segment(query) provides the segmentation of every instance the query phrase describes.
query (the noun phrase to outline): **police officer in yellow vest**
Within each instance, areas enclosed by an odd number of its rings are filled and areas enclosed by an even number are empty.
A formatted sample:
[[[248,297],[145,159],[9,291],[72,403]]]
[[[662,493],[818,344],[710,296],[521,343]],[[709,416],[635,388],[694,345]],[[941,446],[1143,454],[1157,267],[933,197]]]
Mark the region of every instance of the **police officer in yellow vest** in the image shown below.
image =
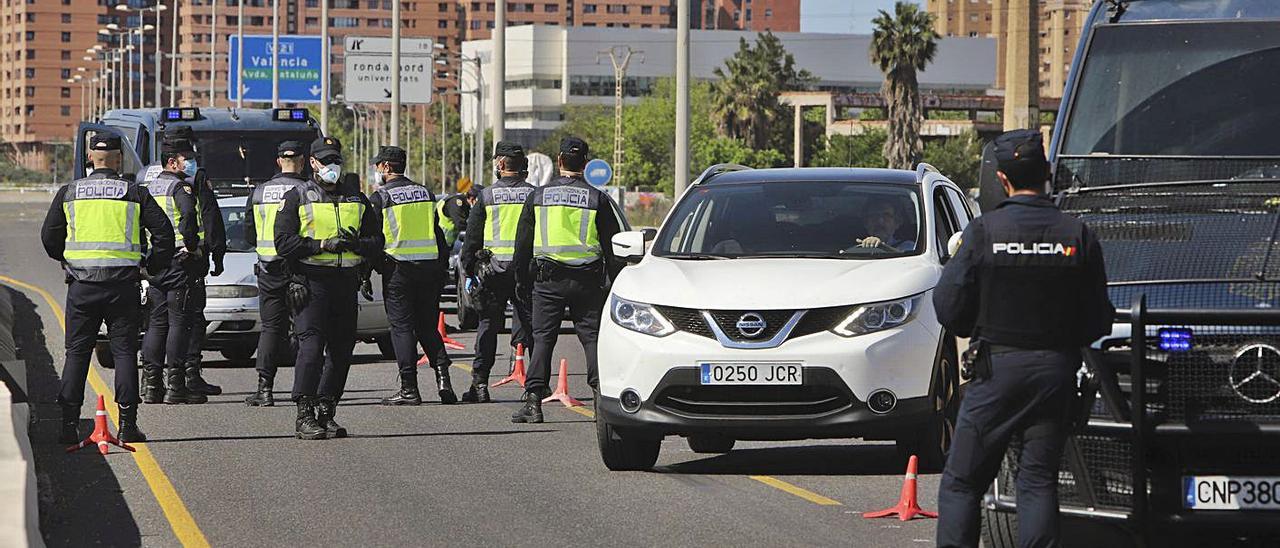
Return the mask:
[[[288,191],[306,185],[308,180],[303,174],[307,159],[305,144],[298,141],[284,141],[278,145],[277,156],[278,173],[250,193],[246,207],[245,226],[245,240],[257,251],[258,261],[255,267],[259,295],[260,333],[257,347],[256,364],[258,379],[256,391],[245,400],[247,406],[274,406],[272,391],[278,365],[289,348],[290,315],[286,300],[290,274],[286,262],[276,251],[274,240],[275,220],[280,203]]]
[[[512,415],[512,423],[542,423],[541,401],[548,393],[552,356],[566,306],[586,355],[588,384],[595,390],[598,386],[596,345],[602,311],[607,294],[606,281],[614,272],[612,251],[607,243],[620,229],[620,220],[611,198],[585,181],[582,171],[591,155],[587,143],[574,136],[561,141],[558,161],[561,177],[532,192],[523,207],[517,229],[513,267],[516,273],[519,291],[531,291],[533,352],[527,379],[524,405]]]
[[[489,402],[488,378],[495,361],[498,333],[505,325],[507,304],[511,302],[513,310],[510,356],[514,357],[514,350],[518,343],[531,353],[533,344],[529,329],[531,321],[528,299],[515,299],[515,276],[510,266],[514,257],[517,223],[526,200],[535,188],[527,182],[527,160],[522,145],[502,140],[495,147],[495,164],[497,182],[483,189],[476,203],[472,205],[465,233],[465,241],[460,254],[460,263],[467,276],[483,286],[483,291],[488,294],[481,307],[476,344],[476,355],[472,365],[472,384],[461,400],[468,403]],[[477,258],[477,254],[489,257],[483,260]]]
[[[383,146],[373,160],[380,186],[369,198],[374,210],[381,213],[385,255],[376,265],[382,275],[384,303],[399,372],[401,385],[399,391],[381,401],[385,405],[418,405],[422,402],[417,383],[418,346],[423,347],[435,373],[437,393],[442,403],[451,404],[457,401],[449,376],[451,362],[437,327],[440,291],[446,281],[449,253],[436,213],[435,197],[430,190],[405,176],[406,152],[398,147]]]
[[[42,227],[41,240],[49,257],[62,263],[68,283],[65,324],[65,360],[58,399],[62,412],[61,444],[80,442],[77,429],[91,355],[100,326],[106,321],[115,368],[115,399],[119,406],[119,438],[125,442],[139,442],[147,439],[137,426],[138,391],[137,342],[140,301],[139,288],[144,246],[143,229],[149,234],[148,265],[167,265],[173,256],[174,232],[167,217],[147,191],[118,174],[121,167],[120,138],[99,134],[91,139],[88,154],[95,168],[88,176],[59,188]]]
[[[451,251],[461,231],[465,229],[471,208],[478,198],[483,187],[477,184],[469,184],[466,191],[461,192],[445,197],[440,197],[437,202],[437,218],[445,237],[446,243]]]
[[[274,221],[274,241],[276,252],[290,262],[291,277],[288,297],[295,314],[295,331],[298,344],[292,396],[297,403],[296,436],[302,439],[321,439],[347,436],[346,430],[335,422],[336,406],[344,391],[355,341],[358,307],[356,298],[361,281],[358,269],[369,257],[378,258],[383,252],[383,237],[377,214],[359,188],[359,181],[352,176],[342,177],[341,143],[335,138],[324,137],[312,142],[310,163],[314,173],[312,180],[285,192]]]
[[[144,373],[142,398],[145,403],[179,404],[208,402],[206,394],[188,390],[184,365],[199,304],[195,286],[201,282],[208,261],[202,256],[201,240],[204,236],[195,187],[191,180],[198,168],[191,142],[181,138],[166,138],[162,144],[163,171],[145,184],[147,189],[169,218],[174,228],[178,246],[172,262],[156,275],[150,276],[147,297],[151,307],[149,323],[142,342]]]

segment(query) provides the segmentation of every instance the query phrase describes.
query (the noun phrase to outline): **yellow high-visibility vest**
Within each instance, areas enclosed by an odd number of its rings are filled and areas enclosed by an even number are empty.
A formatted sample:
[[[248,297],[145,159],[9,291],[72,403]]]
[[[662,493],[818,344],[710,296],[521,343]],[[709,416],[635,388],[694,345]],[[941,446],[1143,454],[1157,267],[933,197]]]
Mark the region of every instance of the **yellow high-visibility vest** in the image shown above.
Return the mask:
[[[141,215],[141,204],[128,200],[126,196],[131,183],[118,179],[97,178],[77,180],[68,186],[62,206],[67,223],[67,232],[63,256],[68,265],[74,269],[135,268],[142,262]]]
[[[391,258],[402,261],[427,261],[439,258],[439,253],[435,230],[437,226],[437,211],[435,199],[430,190],[424,186],[414,183],[409,183],[388,188],[384,187],[377,191],[382,197],[383,232],[385,241],[384,250]]]
[[[198,198],[195,194],[200,192],[184,184],[182,180],[169,177],[158,177],[147,182],[146,187],[161,208],[169,218],[174,229],[175,237],[178,245],[182,245],[183,236],[179,229],[183,214],[176,205],[175,193],[191,191],[193,194],[192,199],[194,203],[198,237],[203,240],[205,235],[203,226],[201,209]]]
[[[446,215],[444,211],[445,205],[449,201],[449,197],[436,202],[436,211],[439,225],[441,228],[445,238],[446,243],[451,249],[456,241],[460,230],[455,224],[450,216]]]
[[[495,260],[502,262],[510,262],[514,256],[518,220],[527,197],[536,189],[526,182],[514,186],[502,187],[489,186],[482,191],[482,199],[486,214],[486,218],[483,235],[484,247],[490,250]]]
[[[279,204],[288,190],[302,187],[304,180],[297,178],[280,176],[272,179],[254,189],[251,199],[256,237],[256,251],[260,261],[265,262],[275,261],[280,259],[276,251],[274,241],[274,228],[276,216],[279,210]]]
[[[299,234],[320,241],[339,236],[339,227],[358,231],[366,206],[363,201],[355,197],[342,196],[338,202],[320,200],[321,192],[312,183],[300,188],[298,212],[300,223]],[[353,267],[361,264],[364,258],[352,251],[336,253],[322,252],[299,260],[306,265],[333,267]]]
[[[535,218],[536,228],[533,253],[535,257],[552,260],[566,265],[577,266],[594,263],[603,256],[595,221],[599,198],[596,190],[566,185],[545,188],[540,194],[535,195],[534,205],[537,209]]]

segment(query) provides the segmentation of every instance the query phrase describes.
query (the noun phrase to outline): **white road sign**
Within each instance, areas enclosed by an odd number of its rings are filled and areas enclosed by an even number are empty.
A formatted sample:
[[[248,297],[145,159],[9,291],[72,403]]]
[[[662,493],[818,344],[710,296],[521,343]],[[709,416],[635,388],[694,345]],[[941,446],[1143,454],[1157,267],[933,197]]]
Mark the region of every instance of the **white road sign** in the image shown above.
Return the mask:
[[[392,92],[392,72],[391,39],[384,37],[357,37],[349,36],[345,38],[344,83],[344,99],[350,103],[390,103]],[[401,38],[401,75],[400,98],[402,104],[426,104],[431,102],[433,85],[432,78],[434,70],[432,41],[428,39],[405,39]]]

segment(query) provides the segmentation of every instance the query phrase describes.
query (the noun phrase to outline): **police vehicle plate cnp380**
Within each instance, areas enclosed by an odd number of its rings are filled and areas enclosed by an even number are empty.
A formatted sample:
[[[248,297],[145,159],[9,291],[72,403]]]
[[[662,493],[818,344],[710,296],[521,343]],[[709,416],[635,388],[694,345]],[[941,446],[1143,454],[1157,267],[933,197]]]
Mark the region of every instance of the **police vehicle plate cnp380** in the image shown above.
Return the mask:
[[[1280,476],[1188,476],[1183,478],[1184,508],[1197,510],[1280,510]]]
[[[700,368],[700,384],[705,385],[798,385],[802,384],[802,366],[797,363],[740,363],[708,362],[699,364]]]

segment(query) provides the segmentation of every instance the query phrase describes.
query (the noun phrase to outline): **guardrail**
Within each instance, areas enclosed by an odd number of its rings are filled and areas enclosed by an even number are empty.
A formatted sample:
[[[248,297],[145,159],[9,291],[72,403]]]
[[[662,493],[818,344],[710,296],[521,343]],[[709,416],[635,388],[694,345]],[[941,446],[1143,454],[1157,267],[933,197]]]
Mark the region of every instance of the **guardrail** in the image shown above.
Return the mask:
[[[0,287],[0,381],[0,417],[0,478],[5,478],[0,483],[0,547],[44,547],[39,527],[38,490],[29,433],[30,409],[24,395],[28,392],[25,383],[25,363],[17,360],[12,330],[14,315],[10,290]]]

